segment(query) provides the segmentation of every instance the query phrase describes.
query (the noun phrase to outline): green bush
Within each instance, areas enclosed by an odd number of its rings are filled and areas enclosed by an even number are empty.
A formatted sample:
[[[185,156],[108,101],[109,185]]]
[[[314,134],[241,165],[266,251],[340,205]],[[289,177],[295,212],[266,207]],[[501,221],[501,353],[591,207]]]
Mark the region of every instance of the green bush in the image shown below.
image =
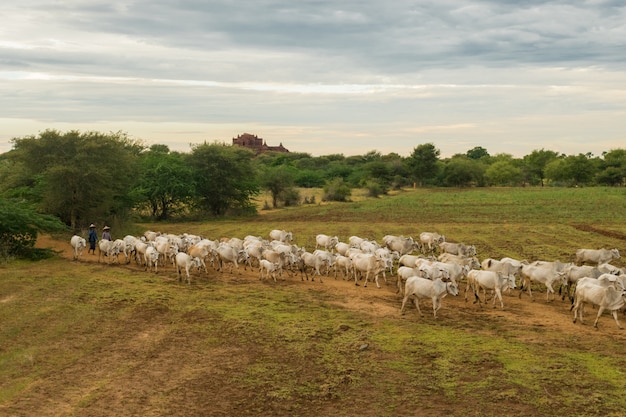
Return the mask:
[[[342,178],[338,177],[326,183],[323,189],[324,191],[322,201],[335,201],[344,202],[348,201],[351,194],[351,189]]]

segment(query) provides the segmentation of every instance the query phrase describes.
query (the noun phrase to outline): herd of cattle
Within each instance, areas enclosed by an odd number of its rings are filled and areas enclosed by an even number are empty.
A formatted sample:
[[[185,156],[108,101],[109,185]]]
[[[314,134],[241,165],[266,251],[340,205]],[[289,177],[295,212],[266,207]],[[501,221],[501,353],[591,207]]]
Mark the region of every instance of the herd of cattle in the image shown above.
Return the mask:
[[[410,237],[388,235],[383,237],[381,243],[351,235],[347,242],[340,241],[337,236],[317,235],[315,251],[309,252],[293,243],[293,233],[282,230],[271,230],[268,239],[257,236],[212,240],[189,234],[176,235],[147,231],[142,237],[129,236],[114,241],[102,240],[98,242],[98,261],[117,262],[123,253],[126,263],[135,262],[156,273],[159,266],[163,267],[170,263],[176,268],[178,279],[182,280],[184,271],[187,283],[191,282],[191,269],[202,270],[208,274],[207,262],[216,270],[222,272],[228,267],[230,272],[241,267],[258,269],[260,278],[284,279],[283,273],[299,273],[302,279],[313,280],[334,274],[335,280],[340,272],[344,279],[353,279],[356,286],[362,280],[365,287],[371,279],[380,289],[379,276],[396,275],[397,293],[403,297],[401,309],[403,314],[407,303],[412,300],[421,315],[419,299],[431,299],[435,319],[441,306],[441,299],[448,294],[459,295],[459,283],[465,282],[465,300],[469,292],[476,302],[482,305],[492,295],[494,308],[497,302],[504,309],[502,294],[519,287],[519,298],[525,290],[533,300],[531,287],[533,283],[546,287],[546,300],[555,299],[557,289],[571,300],[574,322],[582,319],[584,304],[597,305],[598,311],[594,326],[605,309],[611,312],[618,327],[622,329],[616,313],[626,305],[626,269],[613,266],[610,261],[621,258],[618,249],[580,249],[575,253],[575,263],[564,263],[557,261],[538,261],[530,262],[510,258],[478,260],[475,246],[445,241],[445,236],[432,232],[421,233],[418,241]],[[74,251],[74,259],[79,259],[86,245],[85,239],[75,234],[70,241]]]

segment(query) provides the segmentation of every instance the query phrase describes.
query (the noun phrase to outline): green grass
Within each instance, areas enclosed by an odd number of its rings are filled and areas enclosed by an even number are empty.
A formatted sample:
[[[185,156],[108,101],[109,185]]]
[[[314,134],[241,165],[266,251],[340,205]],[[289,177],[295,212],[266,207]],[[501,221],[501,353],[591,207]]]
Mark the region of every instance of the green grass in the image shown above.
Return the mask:
[[[322,283],[301,282],[297,275],[277,284],[234,275],[194,276],[193,285],[179,284],[171,268],[157,275],[122,266],[110,266],[57,258],[38,262],[16,262],[0,266],[0,415],[239,415],[308,416],[329,415],[395,416],[400,415],[449,416],[619,416],[626,407],[624,337],[615,331],[612,319],[603,316],[599,330],[578,326],[586,337],[528,320],[522,323],[486,308],[477,313],[475,306],[444,300],[443,317],[434,321],[428,303],[423,303],[424,318],[410,305],[402,318],[393,283],[381,290],[346,285],[346,294],[325,291]],[[397,195],[345,204],[334,203],[272,211],[251,219],[227,219],[205,223],[143,224],[140,228],[180,233],[198,233],[214,238],[225,236],[266,235],[273,228],[292,230],[297,242],[312,249],[315,233],[337,234],[343,241],[353,234],[378,239],[387,234],[418,235],[420,231],[435,230],[446,234],[450,240],[476,244],[481,257],[509,256],[528,259],[559,258],[566,261],[578,247],[617,247],[625,253],[622,234],[626,234],[626,194],[624,189],[543,189],[409,190]],[[398,316],[345,307],[351,297],[361,297],[364,304],[371,293],[371,301],[394,309]],[[535,303],[571,325],[569,311],[561,304],[544,305],[540,295]]]

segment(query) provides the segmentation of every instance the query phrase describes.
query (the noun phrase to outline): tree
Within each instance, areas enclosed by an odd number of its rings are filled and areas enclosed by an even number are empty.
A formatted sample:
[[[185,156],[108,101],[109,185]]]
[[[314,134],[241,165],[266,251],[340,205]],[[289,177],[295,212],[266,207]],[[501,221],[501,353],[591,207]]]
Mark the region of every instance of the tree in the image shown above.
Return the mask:
[[[267,168],[263,175],[262,182],[263,187],[269,191],[272,197],[272,204],[273,208],[277,208],[279,199],[281,199],[287,191],[293,189],[295,173],[284,165]]]
[[[532,185],[540,184],[541,186],[545,185],[543,181],[546,177],[545,170],[548,164],[558,158],[558,153],[551,151],[542,149],[540,150],[533,150],[530,154],[523,157],[526,175],[526,180]]]
[[[407,160],[407,164],[411,173],[419,185],[422,186],[429,180],[436,178],[438,171],[437,169],[440,152],[432,143],[427,143],[415,147],[412,153]]]
[[[67,227],[56,217],[49,215],[38,213],[33,206],[24,201],[17,201],[5,198],[0,198],[0,259],[5,259],[12,256],[23,257],[37,257],[39,254],[34,248],[37,238],[39,232],[51,232],[64,230]]]
[[[480,163],[463,156],[451,158],[445,165],[443,172],[443,181],[445,185],[462,187],[472,185],[479,185],[483,182],[484,166]]]
[[[502,160],[492,164],[485,170],[485,177],[490,184],[506,186],[507,185],[519,185],[523,179],[523,172],[511,162]]]
[[[20,178],[11,182],[18,187],[30,187],[33,191],[27,196],[31,201],[37,204],[42,211],[55,215],[75,230],[85,226],[97,218],[102,219],[116,217],[124,217],[134,204],[130,191],[136,179],[137,159],[143,147],[139,142],[129,139],[126,134],[119,132],[105,135],[97,132],[81,133],[77,131],[62,133],[52,130],[48,130],[38,135],[13,139],[14,149],[6,155],[15,165]]]
[[[211,213],[215,216],[221,216],[231,209],[240,209],[246,212],[257,212],[251,198],[259,193],[259,187],[255,170],[251,161],[254,155],[252,151],[236,146],[229,146],[217,143],[209,144],[203,144],[192,146],[192,151],[189,157],[189,162],[194,171],[195,199],[198,207]]]
[[[624,185],[626,180],[626,149],[615,149],[603,154],[603,164],[596,178],[596,181],[601,184],[618,186],[616,185]]]
[[[466,152],[466,156],[471,159],[476,160],[487,158],[490,156],[487,150],[484,148],[480,146],[476,146]]]
[[[351,194],[351,189],[342,178],[338,177],[328,182],[324,187],[324,193],[322,199],[325,201],[338,201],[343,202],[347,201]]]
[[[177,152],[170,152],[166,145],[153,145],[148,152],[141,154],[139,179],[136,190],[139,200],[147,202],[150,206],[153,219],[166,220],[177,210],[181,210],[186,207],[193,197],[195,188],[192,169],[187,163],[185,155]]]

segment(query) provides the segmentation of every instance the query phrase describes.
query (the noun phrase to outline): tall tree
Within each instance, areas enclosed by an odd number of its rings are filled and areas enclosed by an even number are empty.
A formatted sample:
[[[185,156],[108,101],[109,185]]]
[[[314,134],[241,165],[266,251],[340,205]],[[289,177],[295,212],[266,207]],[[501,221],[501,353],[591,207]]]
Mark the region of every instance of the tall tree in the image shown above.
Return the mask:
[[[166,145],[153,145],[148,152],[143,153],[141,157],[139,180],[136,191],[140,198],[150,205],[153,218],[161,220],[168,219],[173,212],[184,209],[191,200],[195,189],[192,169],[187,163],[185,155],[177,152],[170,152]]]
[[[262,176],[262,186],[269,191],[272,197],[272,204],[273,208],[278,208],[278,202],[282,195],[293,187],[296,173],[295,170],[283,165],[278,166],[273,166],[266,169]]]
[[[480,146],[476,146],[466,152],[466,156],[471,159],[476,160],[487,158],[490,156],[488,152],[485,148]]]
[[[427,143],[415,147],[412,153],[407,159],[407,164],[411,173],[421,187],[429,180],[435,178],[438,174],[438,164],[440,152],[432,143]]]
[[[259,193],[259,186],[255,170],[251,161],[254,155],[251,151],[244,148],[217,143],[209,144],[205,143],[191,147],[192,151],[189,157],[190,164],[194,171],[195,196],[198,206],[216,216],[224,215],[230,209],[238,208],[252,213],[256,210],[251,198]]]
[[[544,184],[543,180],[546,178],[545,173],[546,166],[551,162],[555,160],[559,157],[558,153],[553,151],[541,149],[542,150],[534,150],[523,158],[526,174],[526,180],[532,185],[540,184],[542,187]]]
[[[29,187],[36,191],[29,196],[44,212],[56,215],[73,229],[84,227],[95,219],[105,220],[117,216],[124,216],[133,205],[130,190],[136,178],[137,157],[143,146],[138,142],[130,139],[122,132],[107,134],[93,132],[81,133],[77,131],[62,133],[51,129],[37,135],[13,139],[14,149],[7,155],[19,168],[22,185]]]

